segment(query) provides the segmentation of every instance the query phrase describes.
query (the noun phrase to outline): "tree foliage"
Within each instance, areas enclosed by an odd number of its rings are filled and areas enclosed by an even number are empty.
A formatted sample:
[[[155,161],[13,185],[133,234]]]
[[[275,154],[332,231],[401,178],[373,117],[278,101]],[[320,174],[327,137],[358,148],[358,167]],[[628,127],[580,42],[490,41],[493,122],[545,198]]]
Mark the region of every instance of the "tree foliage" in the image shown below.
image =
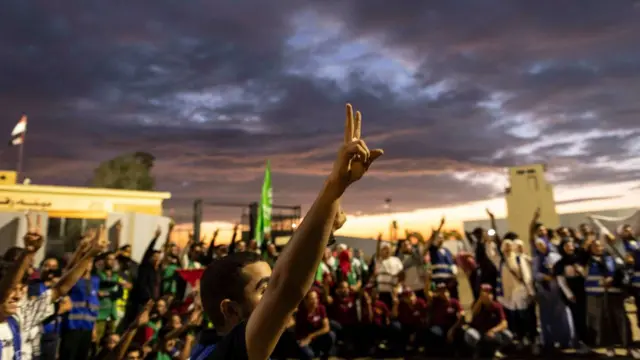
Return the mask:
[[[132,190],[144,190],[149,191],[154,190],[155,180],[151,173],[155,159],[154,155],[144,152],[136,152],[121,155],[109,160],[102,162],[94,171],[92,185],[96,187]]]

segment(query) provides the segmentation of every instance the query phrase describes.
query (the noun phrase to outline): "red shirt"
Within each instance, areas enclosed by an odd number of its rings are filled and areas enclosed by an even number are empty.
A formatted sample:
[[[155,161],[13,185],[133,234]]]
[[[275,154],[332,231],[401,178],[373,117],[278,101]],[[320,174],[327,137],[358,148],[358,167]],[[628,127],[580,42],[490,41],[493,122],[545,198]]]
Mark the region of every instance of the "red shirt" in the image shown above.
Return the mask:
[[[373,314],[373,324],[377,326],[383,326],[387,324],[387,320],[390,316],[390,311],[386,304],[380,300],[378,300],[372,303],[371,307]],[[362,323],[371,324],[371,322],[369,319],[368,306],[364,305],[362,313]]]
[[[309,312],[306,308],[302,307],[299,309],[296,315],[296,334],[298,339],[302,339],[314,332],[322,328],[324,319],[328,318],[327,317],[326,312],[324,305],[319,304],[314,311]]]
[[[423,324],[426,318],[426,314],[427,306],[425,301],[420,298],[416,298],[414,304],[407,301],[401,300],[398,309],[398,319],[401,324],[406,325],[419,326]]]
[[[447,329],[453,326],[458,319],[458,315],[462,312],[462,308],[458,300],[450,298],[450,299],[434,298],[429,306],[431,316],[430,325],[437,326]]]
[[[499,302],[493,301],[491,305],[483,305],[477,314],[474,315],[471,323],[472,327],[482,333],[485,333],[499,324],[506,319],[503,307]]]
[[[345,297],[334,297],[334,301],[330,309],[331,318],[336,321],[342,325],[352,325],[358,323],[357,314],[357,309],[355,300],[352,295],[349,295]]]

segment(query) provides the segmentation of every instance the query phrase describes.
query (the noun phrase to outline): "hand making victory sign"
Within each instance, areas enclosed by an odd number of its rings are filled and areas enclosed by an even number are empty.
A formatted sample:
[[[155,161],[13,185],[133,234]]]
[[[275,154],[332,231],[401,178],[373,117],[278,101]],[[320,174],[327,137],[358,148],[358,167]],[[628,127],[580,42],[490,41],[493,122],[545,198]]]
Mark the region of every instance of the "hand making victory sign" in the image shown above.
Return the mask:
[[[39,214],[36,217],[35,227],[32,218],[32,214],[28,210],[25,214],[25,216],[27,227],[27,232],[23,238],[25,248],[28,252],[33,253],[37,252],[43,244],[44,239],[40,231],[41,223],[41,218]]]
[[[362,129],[362,115],[360,111],[356,111],[354,116],[352,104],[346,104],[346,120],[344,132],[344,143],[339,151],[338,158],[335,163],[331,177],[341,186],[343,191],[354,182],[361,179],[374,161],[384,154],[382,149],[369,150],[365,142],[361,137]]]

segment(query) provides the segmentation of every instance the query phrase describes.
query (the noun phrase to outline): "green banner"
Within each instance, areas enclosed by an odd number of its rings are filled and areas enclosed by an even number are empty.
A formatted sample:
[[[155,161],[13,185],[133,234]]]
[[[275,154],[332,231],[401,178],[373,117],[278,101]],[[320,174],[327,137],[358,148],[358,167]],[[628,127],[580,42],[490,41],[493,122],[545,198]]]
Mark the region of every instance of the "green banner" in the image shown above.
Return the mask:
[[[261,247],[264,241],[265,234],[271,234],[271,220],[273,196],[271,178],[270,161],[267,161],[265,171],[264,179],[261,194],[260,204],[258,208],[255,230],[255,238],[259,247]]]

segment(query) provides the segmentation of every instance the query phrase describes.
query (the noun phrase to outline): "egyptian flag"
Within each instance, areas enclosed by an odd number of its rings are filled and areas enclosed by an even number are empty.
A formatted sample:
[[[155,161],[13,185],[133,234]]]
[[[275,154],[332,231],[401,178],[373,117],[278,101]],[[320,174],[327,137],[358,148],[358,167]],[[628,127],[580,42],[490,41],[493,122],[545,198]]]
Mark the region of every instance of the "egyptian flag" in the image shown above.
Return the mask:
[[[12,138],[8,145],[12,146],[23,145],[27,127],[27,117],[24,113],[13,129],[11,134]]]

